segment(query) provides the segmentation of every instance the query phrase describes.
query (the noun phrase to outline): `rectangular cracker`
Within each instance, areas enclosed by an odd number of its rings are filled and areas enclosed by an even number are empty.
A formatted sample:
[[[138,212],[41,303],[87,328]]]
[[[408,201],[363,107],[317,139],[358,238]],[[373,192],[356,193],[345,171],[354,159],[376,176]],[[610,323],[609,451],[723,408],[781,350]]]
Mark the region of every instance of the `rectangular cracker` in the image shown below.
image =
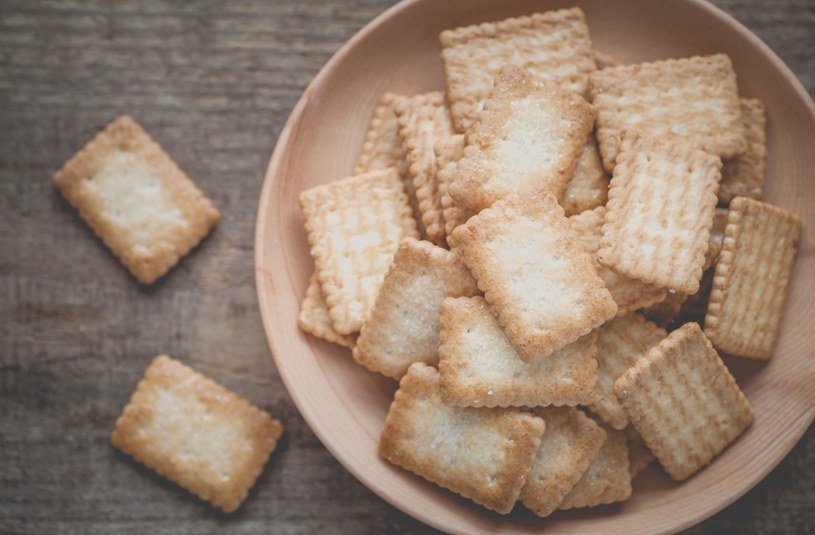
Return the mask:
[[[484,106],[480,119],[468,132],[463,158],[459,161],[455,179],[449,188],[450,195],[463,206],[477,212],[510,194],[527,195],[548,187],[559,199],[564,193],[593,126],[595,109],[578,95],[511,65],[506,65],[495,82],[495,86]]]
[[[606,214],[597,258],[600,263],[624,275],[651,284],[689,294],[697,292],[702,274],[717,200],[716,194],[720,177],[721,161],[718,157],[697,149],[675,144],[669,140],[657,140],[630,133],[623,141],[611,182]]]
[[[576,8],[541,13],[444,31],[440,36],[448,93],[451,104],[451,112],[457,131],[463,133],[475,124],[495,79],[504,65],[510,64],[527,69],[532,73],[560,85],[565,89],[583,95],[587,94],[588,76],[595,68],[588,28],[582,11]]]
[[[437,178],[445,230],[445,238],[451,235],[454,229],[465,223],[476,213],[460,205],[449,195],[449,185],[453,182],[458,166],[458,162],[462,158],[465,145],[465,135],[457,134],[448,138],[438,140],[434,148],[438,167]]]
[[[633,479],[646,468],[656,458],[651,451],[650,451],[633,425],[628,425],[624,430],[627,438],[629,465],[629,470]]]
[[[379,454],[384,458],[428,480],[505,515],[512,510],[537,453],[545,427],[544,420],[516,409],[459,408],[443,403],[440,395],[438,372],[433,368],[422,363],[414,363],[402,379],[389,410],[379,442]]]
[[[305,297],[302,302],[298,318],[298,325],[301,330],[324,340],[341,345],[348,348],[353,348],[356,342],[357,335],[340,335],[334,329],[326,302],[315,273],[310,278]]]
[[[698,325],[691,322],[683,325],[650,350],[615,382],[614,391],[629,419],[670,476],[677,481],[684,480],[709,462],[740,435],[754,420],[753,412],[735,381]]]
[[[479,293],[476,283],[456,254],[425,241],[419,241],[413,238],[405,238],[400,244],[378,294],[370,317],[363,325],[353,353],[354,359],[368,369],[398,380],[413,362],[422,362],[433,365],[438,363],[440,317],[441,302],[447,297],[471,296]]]
[[[131,116],[123,115],[118,117],[58,170],[53,179],[54,184],[96,234],[139,282],[149,284],[160,278],[207,235],[220,218],[220,213],[171,158]]]
[[[312,255],[315,261],[316,271],[335,331],[344,336],[358,331],[369,315],[385,274],[401,239],[407,236],[417,237],[416,223],[412,216],[401,178],[395,167],[371,172],[315,187],[301,193],[300,200]]]
[[[481,296],[444,299],[441,310],[441,344],[438,349],[441,393],[445,402],[460,406],[518,406],[575,405],[589,402],[593,397],[596,380],[596,335],[593,331],[547,357],[528,362],[521,360]]]
[[[719,201],[723,203],[730,203],[737,195],[761,200],[765,170],[766,142],[766,115],[763,102],[758,99],[740,99],[741,113],[747,145],[746,149],[743,153],[723,162],[722,177],[719,193]]]
[[[620,274],[598,263],[596,256],[600,243],[602,228],[606,212],[605,205],[594,208],[569,217],[570,224],[578,235],[583,245],[589,253],[598,272],[612,296],[618,307],[617,315],[622,316],[644,307],[649,307],[666,299],[667,291],[663,288],[647,284]]]
[[[736,75],[729,57],[721,54],[637,64],[599,70],[590,75],[590,91],[593,104],[598,108],[597,135],[605,170],[611,172],[616,161],[623,135],[627,131],[637,131],[644,135],[658,139],[670,138],[699,147],[723,158],[729,158],[741,153],[747,148],[736,81]]]
[[[578,409],[571,407],[536,408],[532,413],[544,419],[546,428],[532,468],[519,497],[523,504],[538,516],[545,517],[555,511],[566,496],[583,476],[600,450],[606,439],[606,434],[600,426]]]
[[[152,362],[117,422],[111,437],[112,445],[159,474],[227,513],[235,511],[242,503],[274,450],[283,431],[282,424],[244,399],[168,356],[159,354]]]
[[[730,205],[721,253],[714,273],[713,286],[704,323],[705,332],[716,348],[727,353],[749,358],[768,359],[773,355],[800,238],[801,224],[799,217],[781,208],[743,197],[736,197]]]
[[[566,189],[560,200],[567,217],[604,205],[607,201],[609,182],[602,165],[594,134],[590,134],[577,161],[572,177],[567,184]]]
[[[621,430],[628,425],[628,421],[613,392],[614,382],[648,350],[662,340],[667,334],[665,330],[639,314],[635,313],[613,319],[597,329],[597,386],[594,399],[587,407],[615,429]]]
[[[580,243],[556,198],[547,189],[523,199],[512,196],[479,213],[454,231],[452,245],[462,256],[521,359],[527,361],[545,357],[573,342],[615,315],[617,307],[592,263],[592,259]]]
[[[444,223],[442,217],[442,210],[436,177],[437,168],[435,159],[434,146],[436,141],[454,134],[449,112],[444,99],[444,94],[439,91],[408,97],[399,98],[395,104],[395,112],[398,120],[400,136],[405,149],[409,173],[413,182],[422,222],[428,238],[439,246],[444,243]]]

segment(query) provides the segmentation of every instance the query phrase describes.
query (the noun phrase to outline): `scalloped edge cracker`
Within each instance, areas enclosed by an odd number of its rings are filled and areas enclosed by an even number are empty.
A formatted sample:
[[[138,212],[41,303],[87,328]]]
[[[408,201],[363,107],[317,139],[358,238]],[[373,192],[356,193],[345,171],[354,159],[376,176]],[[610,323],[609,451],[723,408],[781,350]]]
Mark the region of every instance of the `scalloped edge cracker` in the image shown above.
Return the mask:
[[[349,348],[353,348],[356,342],[357,335],[340,335],[334,330],[327,305],[315,273],[310,278],[306,293],[301,304],[298,320],[298,327],[303,331],[321,339]]]
[[[746,150],[732,159],[723,161],[722,176],[718,197],[720,202],[729,203],[737,196],[743,196],[761,200],[762,195],[765,171],[766,149],[766,114],[763,102],[758,99],[747,99],[743,98],[739,100],[747,145]]]
[[[624,430],[627,438],[629,465],[629,470],[633,479],[649,466],[655,459],[655,457],[643,440],[633,425],[628,425]]]
[[[437,177],[441,205],[443,210],[442,214],[445,227],[445,237],[448,238],[457,227],[467,222],[475,213],[456,202],[449,194],[449,186],[453,182],[458,167],[458,163],[463,156],[465,144],[465,135],[457,134],[451,137],[437,141],[434,149],[438,166]]]
[[[590,134],[577,161],[572,177],[567,184],[566,189],[560,200],[567,217],[607,204],[609,181],[603,168],[594,134]]]

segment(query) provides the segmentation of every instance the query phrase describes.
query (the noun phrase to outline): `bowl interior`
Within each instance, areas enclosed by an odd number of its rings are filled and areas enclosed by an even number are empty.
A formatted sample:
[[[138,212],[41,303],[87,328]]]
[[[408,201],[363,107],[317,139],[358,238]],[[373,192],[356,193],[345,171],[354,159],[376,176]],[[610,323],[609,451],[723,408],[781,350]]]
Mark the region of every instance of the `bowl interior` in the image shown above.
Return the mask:
[[[363,29],[338,52],[309,86],[280,136],[261,192],[256,233],[256,276],[263,322],[278,369],[302,415],[323,443],[342,464],[373,491],[403,511],[439,529],[463,532],[581,532],[601,528],[608,534],[679,530],[715,513],[745,493],[783,458],[811,423],[815,410],[811,348],[815,346],[815,330],[811,329],[815,259],[811,234],[815,226],[815,174],[815,116],[811,100],[792,74],[768,48],[729,16],[698,0],[676,2],[577,0],[570,2],[463,0],[415,0],[397,5]],[[805,227],[776,356],[768,363],[725,358],[756,412],[757,419],[747,433],[707,468],[679,486],[653,466],[634,481],[634,494],[626,504],[565,513],[541,520],[520,508],[507,517],[494,514],[381,460],[376,453],[377,440],[397,383],[355,365],[349,351],[304,334],[297,329],[296,316],[313,268],[297,199],[301,190],[348,176],[353,170],[373,108],[383,91],[408,94],[445,89],[437,35],[444,29],[578,4],[586,13],[594,46],[625,63],[720,52],[727,53],[735,64],[741,95],[763,99],[768,113],[768,151],[765,200],[801,215]]]

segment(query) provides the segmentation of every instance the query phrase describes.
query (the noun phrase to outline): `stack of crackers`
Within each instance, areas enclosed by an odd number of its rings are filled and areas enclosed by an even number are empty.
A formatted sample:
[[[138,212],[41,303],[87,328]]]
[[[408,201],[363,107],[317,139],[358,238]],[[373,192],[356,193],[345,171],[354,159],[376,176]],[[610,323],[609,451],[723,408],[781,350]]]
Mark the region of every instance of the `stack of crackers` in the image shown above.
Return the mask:
[[[683,481],[711,461],[751,425],[755,414],[717,352],[762,360],[772,357],[797,249],[801,223],[795,215],[760,201],[764,176],[766,114],[760,100],[740,98],[732,62],[723,53],[623,66],[593,48],[584,13],[576,7],[445,31],[440,36],[447,91],[411,96],[385,94],[376,108],[353,176],[302,192],[301,203],[315,268],[298,318],[301,330],[350,348],[357,363],[400,382],[380,437],[380,456],[499,513],[509,513],[519,501],[542,518],[555,511],[625,501],[631,494],[631,480],[655,457],[672,478]]]

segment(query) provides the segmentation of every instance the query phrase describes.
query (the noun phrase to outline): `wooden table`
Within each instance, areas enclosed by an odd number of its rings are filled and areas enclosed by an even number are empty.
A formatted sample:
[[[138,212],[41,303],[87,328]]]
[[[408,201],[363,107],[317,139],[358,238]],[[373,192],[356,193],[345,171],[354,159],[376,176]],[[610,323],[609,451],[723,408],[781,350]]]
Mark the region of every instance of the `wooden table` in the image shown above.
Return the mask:
[[[253,230],[258,190],[278,132],[307,83],[341,43],[390,4],[390,0],[297,0],[214,2],[156,1],[37,2],[0,0],[0,384],[0,533],[288,533],[431,532],[370,492],[331,457],[303,422],[281,383],[263,335],[256,302],[253,266]],[[287,425],[286,436],[243,508],[232,516],[221,515],[109,447],[111,428],[153,355],[168,352],[273,413]],[[133,113],[220,208],[223,217],[214,234],[162,281],[145,289],[135,282],[55,191],[50,180],[54,171],[112,118],[121,113]],[[788,531],[815,533],[815,433],[811,428],[789,456],[759,485],[731,507],[689,531],[695,533]],[[812,94],[815,87],[815,17],[811,0],[795,0],[782,3],[718,0],[719,4],[763,38],[789,65]]]

